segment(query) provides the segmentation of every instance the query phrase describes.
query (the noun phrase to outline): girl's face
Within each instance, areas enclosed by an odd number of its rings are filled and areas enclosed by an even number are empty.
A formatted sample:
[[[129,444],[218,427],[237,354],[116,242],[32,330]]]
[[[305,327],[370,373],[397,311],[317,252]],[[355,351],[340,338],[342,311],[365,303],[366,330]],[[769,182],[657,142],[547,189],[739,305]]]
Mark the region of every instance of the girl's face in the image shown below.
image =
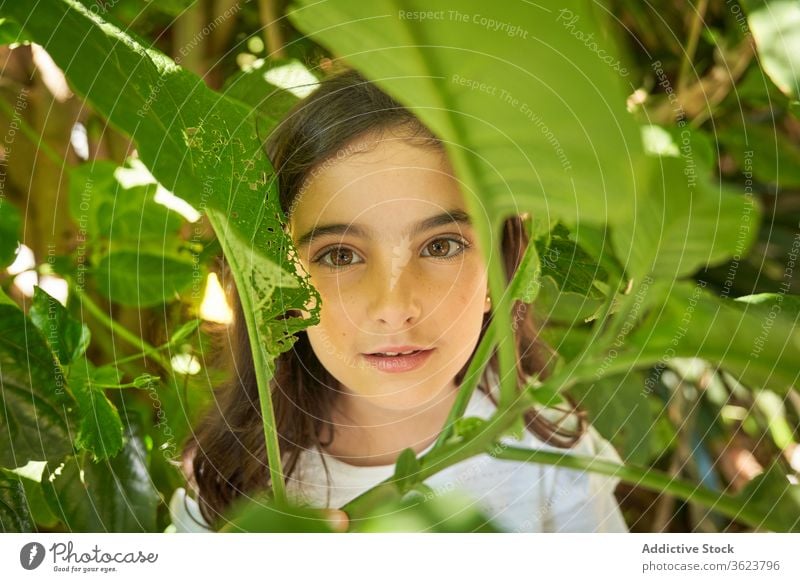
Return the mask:
[[[444,155],[431,147],[417,146],[398,136],[367,136],[354,141],[337,156],[313,170],[294,203],[289,225],[302,263],[321,297],[320,323],[306,330],[315,355],[340,384],[347,397],[365,397],[371,405],[398,411],[422,407],[438,395],[455,388],[454,377],[466,363],[478,341],[483,316],[488,310],[486,269],[458,184]],[[403,345],[430,350],[411,361],[367,355]]]

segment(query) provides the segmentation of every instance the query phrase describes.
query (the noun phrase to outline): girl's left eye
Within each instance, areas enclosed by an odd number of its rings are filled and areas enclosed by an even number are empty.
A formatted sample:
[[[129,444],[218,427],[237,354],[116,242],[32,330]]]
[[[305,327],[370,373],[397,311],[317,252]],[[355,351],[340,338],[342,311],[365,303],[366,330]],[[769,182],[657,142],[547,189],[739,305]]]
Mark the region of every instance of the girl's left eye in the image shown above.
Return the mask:
[[[449,260],[453,259],[465,251],[470,245],[466,240],[453,238],[441,238],[431,241],[424,249],[429,249],[435,248],[439,249],[433,252],[437,253],[444,252],[444,256],[440,254],[426,255],[424,256],[432,256],[435,258],[440,258],[445,260]],[[452,243],[455,243],[462,248],[453,254],[449,254],[448,250],[454,248]],[[447,243],[444,245],[440,244],[442,243]]]
[[[425,250],[431,250],[431,253],[422,255],[427,257],[436,258],[447,261],[455,259],[467,249],[471,247],[470,243],[463,239],[444,237],[433,240],[425,246]],[[313,262],[327,267],[331,270],[337,270],[360,262],[353,259],[358,256],[354,251],[343,246],[337,245],[322,252]],[[330,256],[333,256],[333,261],[324,260]]]

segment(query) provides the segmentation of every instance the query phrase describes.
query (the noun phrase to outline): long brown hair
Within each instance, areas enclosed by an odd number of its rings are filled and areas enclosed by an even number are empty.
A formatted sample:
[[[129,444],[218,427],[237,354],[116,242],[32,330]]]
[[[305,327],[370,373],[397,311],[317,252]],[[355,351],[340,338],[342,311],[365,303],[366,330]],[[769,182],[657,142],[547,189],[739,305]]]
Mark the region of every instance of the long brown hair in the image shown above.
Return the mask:
[[[288,215],[305,181],[314,170],[364,134],[401,129],[403,137],[444,152],[443,144],[412,113],[353,70],[326,78],[314,93],[296,105],[271,135],[267,145],[268,154],[276,170],[282,210]],[[233,380],[219,391],[215,405],[197,428],[184,449],[184,459],[190,481],[196,489],[202,514],[209,523],[215,523],[230,503],[240,496],[269,488],[269,476],[256,379],[246,326],[238,296],[234,292],[233,357],[235,372]],[[291,349],[277,357],[275,374],[270,386],[276,418],[284,476],[291,477],[302,451],[330,445],[320,439],[324,427],[330,424],[330,412],[339,387],[338,382],[317,359],[305,332],[301,331]],[[515,302],[513,306],[518,383],[521,387],[533,376],[546,377],[554,353],[539,338],[532,312],[525,303]],[[578,430],[567,430],[535,411],[531,410],[526,416],[528,430],[545,442],[562,447],[572,446],[585,431],[586,423],[583,413],[578,413]],[[523,218],[515,216],[506,220],[503,227],[502,250],[506,275],[510,282],[529,244]],[[478,387],[491,396],[487,374],[498,377],[498,358],[495,350]],[[480,335],[482,339],[491,320],[492,312],[485,314]],[[469,365],[469,360],[456,376],[455,381],[460,386]],[[290,311],[284,317],[298,314]]]

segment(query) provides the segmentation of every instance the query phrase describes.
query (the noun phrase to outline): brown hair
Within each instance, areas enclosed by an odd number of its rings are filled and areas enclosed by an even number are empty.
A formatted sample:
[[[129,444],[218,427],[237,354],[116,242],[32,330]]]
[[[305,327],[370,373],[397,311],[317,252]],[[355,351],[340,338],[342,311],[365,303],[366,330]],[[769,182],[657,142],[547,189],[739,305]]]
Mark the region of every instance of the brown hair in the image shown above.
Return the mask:
[[[270,136],[267,149],[278,178],[281,208],[288,214],[310,173],[359,137],[369,133],[400,129],[408,139],[419,140],[422,145],[444,151],[443,145],[413,114],[356,72],[347,71],[325,79],[314,93],[296,105]],[[231,502],[243,495],[269,488],[269,475],[256,380],[246,326],[238,296],[234,294],[233,355],[236,373],[234,379],[219,392],[216,404],[200,424],[184,449],[184,462],[197,493],[202,514],[209,523],[215,523]],[[291,349],[277,356],[275,374],[270,386],[276,418],[284,475],[291,476],[303,451],[330,444],[319,442],[323,428],[330,425],[330,412],[337,392],[338,382],[317,359],[305,332],[301,331]],[[531,311],[523,302],[515,302],[513,308],[516,322],[515,343],[519,385],[524,386],[531,376],[546,377],[553,353],[539,338]],[[578,412],[578,430],[568,430],[549,420],[534,409],[526,414],[527,429],[547,443],[567,448],[579,440],[586,427],[584,415]],[[523,218],[516,216],[505,220],[502,239],[505,272],[509,281],[518,267],[528,244]],[[486,375],[489,370],[498,378],[497,352],[492,355],[479,387],[492,397]],[[491,320],[491,311],[484,316],[480,335],[482,339]],[[470,361],[456,375],[455,382],[461,385]]]

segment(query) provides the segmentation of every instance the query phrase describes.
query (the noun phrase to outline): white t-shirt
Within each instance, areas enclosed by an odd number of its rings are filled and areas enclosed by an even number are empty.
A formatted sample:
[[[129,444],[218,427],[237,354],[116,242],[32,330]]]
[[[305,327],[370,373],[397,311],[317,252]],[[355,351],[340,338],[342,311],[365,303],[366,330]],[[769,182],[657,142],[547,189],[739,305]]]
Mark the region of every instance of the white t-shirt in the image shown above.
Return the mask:
[[[453,465],[428,478],[425,482],[436,494],[457,491],[467,495],[482,512],[500,529],[510,532],[628,532],[627,528],[613,493],[619,478],[563,467],[498,459],[488,454],[481,454]],[[395,465],[371,466],[356,466],[345,463],[319,450],[304,452],[299,459],[296,471],[287,481],[287,495],[294,501],[304,501],[314,507],[340,507],[393,474]],[[513,446],[594,457],[621,464],[621,459],[610,443],[600,436],[592,426],[573,448],[561,449],[545,444],[526,430],[521,441],[505,436],[500,442]],[[204,524],[196,502],[186,495],[185,489],[177,489],[170,503],[170,510],[173,523],[166,531],[186,532],[209,531],[196,521]],[[489,396],[475,389],[465,412],[464,417],[490,418],[496,409]],[[322,456],[326,460],[330,475],[330,488],[322,463]],[[418,455],[426,454],[433,444]]]

